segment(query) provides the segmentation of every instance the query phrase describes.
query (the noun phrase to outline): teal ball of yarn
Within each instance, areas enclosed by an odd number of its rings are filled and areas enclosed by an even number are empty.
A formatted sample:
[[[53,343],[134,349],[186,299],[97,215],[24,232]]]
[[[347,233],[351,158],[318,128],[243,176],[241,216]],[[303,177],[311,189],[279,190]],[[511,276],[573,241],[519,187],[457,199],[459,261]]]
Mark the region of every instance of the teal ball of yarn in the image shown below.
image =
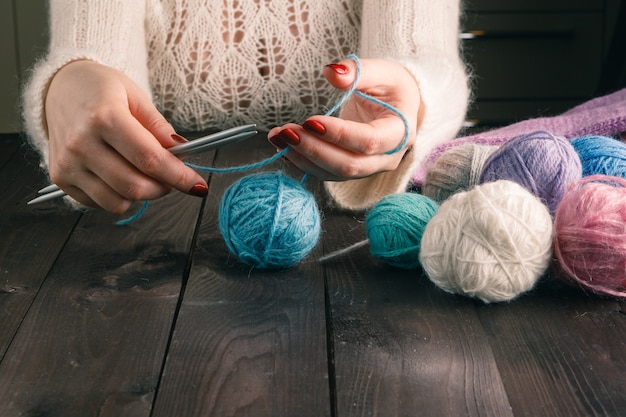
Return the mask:
[[[372,209],[366,218],[366,226],[370,247],[371,254],[376,258],[390,265],[405,269],[414,269],[420,267],[419,256],[422,236],[427,223],[435,215],[439,204],[424,195],[412,193],[402,193],[387,196],[380,200]]]
[[[591,135],[574,138],[570,142],[579,155],[582,165],[582,176],[585,177],[593,175],[605,175],[626,178],[626,144],[612,137],[604,136]]]
[[[228,188],[223,197],[219,211],[219,226],[226,244],[231,252],[246,264],[262,269],[277,269],[293,266],[306,257],[318,243],[321,230],[321,217],[314,196],[300,183],[280,172],[270,172],[252,175],[242,178]]]

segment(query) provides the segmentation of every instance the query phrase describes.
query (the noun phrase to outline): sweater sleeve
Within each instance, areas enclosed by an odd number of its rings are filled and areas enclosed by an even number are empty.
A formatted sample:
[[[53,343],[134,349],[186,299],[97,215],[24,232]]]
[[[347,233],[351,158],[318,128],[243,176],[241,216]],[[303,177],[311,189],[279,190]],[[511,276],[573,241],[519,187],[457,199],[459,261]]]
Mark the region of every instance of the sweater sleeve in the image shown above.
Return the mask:
[[[41,168],[48,169],[48,154],[47,133],[44,110],[44,103],[48,85],[58,70],[68,63],[80,59],[89,59],[123,71],[150,95],[147,65],[147,55],[144,24],[145,16],[145,1],[111,0],[49,0],[50,41],[47,55],[35,65],[23,90],[22,103],[22,114],[27,137],[34,148],[41,153]]]
[[[386,195],[405,191],[411,178],[411,174],[435,146],[456,136],[464,120],[470,94],[465,66],[460,56],[459,34],[460,0],[408,0],[400,2],[389,0],[364,0],[362,16],[361,41],[359,55],[363,58],[382,58],[396,61],[405,66],[415,77],[421,94],[422,121],[418,128],[416,140],[412,150],[408,152],[396,170],[377,174],[363,179],[324,183],[328,192],[338,206],[351,210],[363,210],[369,208]]]

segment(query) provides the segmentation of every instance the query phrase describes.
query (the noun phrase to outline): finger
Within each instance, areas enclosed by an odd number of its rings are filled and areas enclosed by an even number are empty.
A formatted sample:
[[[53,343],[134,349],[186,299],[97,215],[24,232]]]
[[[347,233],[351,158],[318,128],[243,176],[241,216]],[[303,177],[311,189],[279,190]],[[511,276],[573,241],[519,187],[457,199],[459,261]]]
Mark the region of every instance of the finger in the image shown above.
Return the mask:
[[[336,181],[340,179],[340,177],[336,175],[331,173],[315,164],[310,161],[310,160],[294,151],[291,151],[286,154],[284,158],[286,163],[297,168],[302,171],[319,179],[323,181]]]
[[[152,178],[145,175],[130,163],[102,138],[92,139],[85,137],[77,137],[71,140],[74,144],[58,148],[55,141],[50,145],[51,161],[56,162],[50,165],[50,174],[53,181],[63,188],[76,187],[91,197],[93,196],[93,183],[104,182],[120,196],[128,200],[141,200],[157,198],[169,192],[171,188]],[[95,181],[89,176],[94,176],[100,181]],[[89,142],[88,146],[82,145]],[[87,205],[89,203],[80,201]],[[117,205],[114,201],[112,205]]]
[[[110,187],[97,176],[88,172],[84,172],[80,177],[79,185],[66,187],[64,190],[68,195],[81,204],[87,207],[99,207],[107,211],[117,214],[121,214],[127,211],[131,206],[133,201],[125,198]]]
[[[348,90],[358,76],[358,80],[355,88],[370,95],[378,97],[382,100],[391,93],[395,93],[398,89],[410,82],[416,83],[414,79],[408,71],[401,65],[392,61],[377,59],[366,59],[360,60],[360,73],[358,74],[356,62],[352,59],[345,59],[335,64],[327,65],[324,69],[324,74],[329,83],[335,87],[342,90]]]
[[[303,127],[309,134],[313,134],[328,142],[352,152],[367,155],[376,155],[392,153],[406,138],[406,127],[404,121],[393,113],[381,112],[377,117],[366,123],[359,122],[328,116],[313,116],[303,123]],[[320,135],[310,129],[311,121],[323,127],[324,133]],[[306,146],[307,141],[301,141],[301,146]],[[410,135],[408,145],[410,145],[413,138]]]
[[[355,153],[335,145],[305,131],[296,125],[287,126],[284,130],[289,131],[289,136],[297,135],[300,141],[299,145],[288,144],[288,138],[281,138],[282,132],[269,140],[280,149],[291,145],[290,151],[284,156],[300,169],[323,179],[329,180],[362,178],[373,174],[377,172],[395,169],[402,157],[402,153],[391,155],[366,155]]]
[[[134,83],[128,81],[125,85],[128,93],[128,104],[130,112],[148,132],[149,132],[160,142],[163,147],[168,148],[187,141],[181,136],[176,134],[175,130],[172,126],[156,108],[150,98]]]
[[[204,179],[195,171],[187,166],[163,147],[160,142],[133,117],[122,117],[116,123],[120,132],[124,132],[124,134],[111,133],[107,140],[115,149],[137,169],[145,175],[160,182],[187,194],[204,197],[208,194],[208,188]]]
[[[392,61],[371,59],[360,61],[360,74],[356,83],[357,92],[353,94],[343,107],[341,114],[342,118],[347,119],[357,117],[360,122],[367,122],[379,119],[393,118],[397,117],[401,120],[403,133],[398,136],[398,141],[392,146],[386,148],[400,125],[395,122],[383,121],[379,126],[377,121],[369,125],[377,129],[383,128],[379,131],[370,131],[371,135],[364,137],[360,143],[356,142],[356,148],[349,148],[355,151],[364,151],[371,148],[373,152],[382,152],[398,151],[403,141],[409,146],[414,140],[419,116],[420,104],[419,88],[413,76],[401,65]],[[348,89],[357,77],[357,62],[351,59],[347,59],[333,66],[327,66],[325,74],[329,82],[338,88]],[[326,135],[327,140],[334,135],[339,141],[351,136],[350,131],[359,131],[354,129],[348,131],[331,128],[332,133]],[[336,65],[341,67],[343,71],[335,71]],[[338,126],[331,119],[329,126]],[[364,129],[360,134],[367,134]]]
[[[268,134],[271,143],[277,147],[283,149],[288,146],[298,146],[302,153],[307,153],[306,149],[311,145],[310,140],[302,140],[300,132],[304,132],[307,138],[313,135],[323,140],[327,143],[333,144],[350,152],[365,155],[379,155],[393,152],[404,139],[406,130],[403,121],[391,114],[383,113],[367,123],[357,122],[329,116],[314,116],[306,120],[302,126],[290,123],[283,126],[271,129]],[[295,140],[291,140],[290,135],[285,135],[284,130],[290,130],[292,134],[296,134]]]
[[[113,148],[109,146],[102,146],[98,153],[94,152],[90,155],[85,157],[85,164],[95,176],[99,178],[118,194],[124,198],[131,201],[156,199],[170,192],[172,188],[159,181],[143,173],[122,156]]]

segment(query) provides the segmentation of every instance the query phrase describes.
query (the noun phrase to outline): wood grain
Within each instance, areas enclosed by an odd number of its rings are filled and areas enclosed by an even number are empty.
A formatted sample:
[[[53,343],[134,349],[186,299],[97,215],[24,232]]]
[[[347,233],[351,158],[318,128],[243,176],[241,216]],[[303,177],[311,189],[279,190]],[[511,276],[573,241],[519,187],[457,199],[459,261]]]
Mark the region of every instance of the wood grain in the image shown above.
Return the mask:
[[[63,203],[56,202],[37,206],[27,206],[26,202],[36,194],[36,190],[44,184],[43,174],[38,170],[35,154],[19,146],[17,140],[10,143],[3,142],[1,156],[10,155],[0,169],[0,213],[0,356],[2,358],[43,282],[78,220],[80,213],[63,208]]]
[[[617,302],[590,294],[554,281],[548,275],[534,291],[509,304],[486,306],[480,309],[479,315],[488,335],[506,388],[516,416],[552,415],[557,416],[620,416],[626,408],[626,360],[624,356],[626,328],[626,318]]]
[[[489,304],[441,291],[420,272],[391,268],[371,257],[367,246],[323,262],[319,257],[365,239],[365,213],[345,213],[326,203],[319,183],[309,178],[306,186],[318,196],[323,219],[322,241],[311,255],[296,267],[278,271],[261,271],[242,264],[227,250],[217,226],[217,208],[224,190],[245,173],[212,175],[207,201],[175,193],[152,203],[142,218],[125,228],[112,224],[119,218],[101,211],[75,212],[57,201],[35,206],[25,205],[45,183],[32,152],[0,137],[0,332],[0,416],[136,416],[140,417],[251,416],[556,416],[619,416],[626,408],[626,302],[600,297],[546,277],[530,292],[508,303]],[[193,161],[205,165],[232,166],[260,160],[274,154],[261,134],[243,147],[228,147]],[[295,178],[302,174],[280,162],[264,169],[282,169]]]
[[[486,336],[477,317],[473,301],[448,295],[437,289],[418,271],[408,271],[386,267],[372,258],[368,246],[329,262],[327,268],[328,290],[334,339],[334,356],[336,383],[337,416],[512,416],[511,410]],[[325,247],[331,251],[364,238],[364,219],[346,215],[328,215],[326,227],[333,232],[326,234]]]
[[[184,279],[201,200],[173,193],[153,203],[141,219],[126,228],[113,224],[117,217],[96,209],[83,215],[35,299],[0,365],[0,415],[57,416],[149,416],[168,343],[182,283]],[[57,217],[48,214],[41,223],[40,234],[57,222]]]
[[[308,259],[295,268],[277,271],[262,271],[243,265],[228,252],[217,226],[218,205],[225,189],[239,177],[253,173],[246,172],[239,174],[213,175],[210,185],[210,195],[204,212],[190,276],[181,308],[154,412],[155,417],[176,415],[195,416],[321,416],[330,415],[325,335],[324,288],[321,267]],[[231,147],[220,150],[216,166],[236,166],[261,160],[272,155],[273,150],[260,135],[247,142],[245,154]],[[278,163],[266,169],[283,169],[282,164]]]

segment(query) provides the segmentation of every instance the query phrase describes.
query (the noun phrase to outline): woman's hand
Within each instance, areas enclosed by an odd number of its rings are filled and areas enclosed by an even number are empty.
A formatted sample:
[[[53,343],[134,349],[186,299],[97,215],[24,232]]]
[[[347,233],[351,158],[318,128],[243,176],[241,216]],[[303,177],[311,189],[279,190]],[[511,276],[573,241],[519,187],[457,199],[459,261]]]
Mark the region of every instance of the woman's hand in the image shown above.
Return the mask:
[[[191,195],[206,196],[208,192],[207,184],[202,177],[169,152],[167,148],[184,141],[156,109],[140,88],[121,72],[91,61],[83,60],[70,63],[59,70],[50,83],[45,100],[45,114],[49,140],[49,171],[51,180],[77,201],[87,206],[97,206],[114,213],[122,213],[128,209],[133,201],[157,198],[166,194],[174,188]]]
[[[269,141],[280,150],[288,146],[292,148],[285,156],[297,167],[323,180],[342,180],[362,178],[379,172],[395,170],[406,152],[414,143],[421,112],[420,92],[416,80],[402,65],[391,61],[363,59],[361,63],[361,76],[355,89],[397,108],[408,120],[410,130],[407,143],[403,149],[393,153],[402,142],[406,131],[404,123],[398,115],[380,105],[353,94],[344,105],[339,117],[323,116],[312,116],[301,125],[289,124],[272,129],[268,135]],[[339,63],[326,66],[323,74],[333,86],[342,90],[348,90],[356,78],[356,64],[353,60],[347,59]]]

